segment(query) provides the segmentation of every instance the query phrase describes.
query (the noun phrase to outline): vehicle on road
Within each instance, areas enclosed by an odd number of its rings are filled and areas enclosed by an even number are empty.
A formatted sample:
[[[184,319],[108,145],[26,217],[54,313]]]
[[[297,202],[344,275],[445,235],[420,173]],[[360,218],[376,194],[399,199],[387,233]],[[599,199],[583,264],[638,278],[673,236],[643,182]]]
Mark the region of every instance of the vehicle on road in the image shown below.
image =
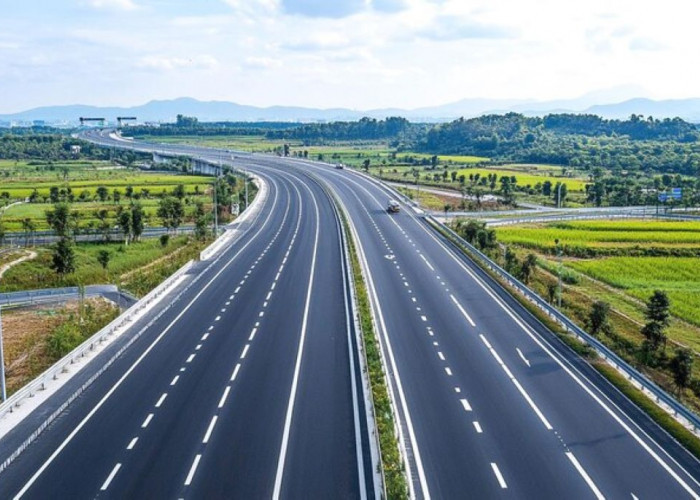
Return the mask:
[[[400,206],[398,202],[396,200],[390,199],[388,202],[387,211],[390,213],[398,213],[400,210]]]
[[[337,163],[336,165],[335,163],[335,168],[338,169],[344,169],[344,165],[341,163]]]

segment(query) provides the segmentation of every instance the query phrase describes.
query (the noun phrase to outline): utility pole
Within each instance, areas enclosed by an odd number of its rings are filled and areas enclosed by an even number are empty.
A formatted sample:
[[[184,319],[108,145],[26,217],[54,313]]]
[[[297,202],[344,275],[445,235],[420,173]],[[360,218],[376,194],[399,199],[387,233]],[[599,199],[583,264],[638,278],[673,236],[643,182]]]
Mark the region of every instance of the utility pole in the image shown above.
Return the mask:
[[[218,237],[218,184],[219,178],[218,173],[215,177],[214,190],[214,206],[213,208],[214,212],[214,226],[215,238]]]
[[[247,171],[244,171],[244,175],[245,177],[244,181],[245,185],[245,204],[246,210],[248,207],[248,176]]]
[[[557,296],[558,308],[561,309],[562,287],[562,256],[561,247],[559,239],[555,239],[555,244],[557,249],[558,261],[558,291]]]
[[[5,372],[5,368],[3,346],[2,323],[2,314],[1,312],[2,306],[0,306],[0,383],[2,395],[2,401],[5,402],[7,398],[6,387]]]
[[[563,184],[563,183],[560,182],[557,188],[557,208],[561,208],[561,188]]]

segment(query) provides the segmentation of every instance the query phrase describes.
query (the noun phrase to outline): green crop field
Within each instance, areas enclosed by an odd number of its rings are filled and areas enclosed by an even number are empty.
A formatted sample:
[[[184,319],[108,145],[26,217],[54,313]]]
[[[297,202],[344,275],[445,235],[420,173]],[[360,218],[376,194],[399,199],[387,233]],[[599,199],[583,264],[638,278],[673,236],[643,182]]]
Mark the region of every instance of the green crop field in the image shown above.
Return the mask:
[[[556,171],[551,169],[544,169],[541,174],[534,170],[525,170],[521,168],[491,167],[487,168],[476,168],[460,169],[458,175],[464,175],[468,178],[472,175],[478,174],[482,177],[488,176],[489,174],[496,173],[499,178],[503,176],[515,176],[519,186],[525,186],[529,185],[533,187],[537,184],[549,180],[553,186],[558,182],[565,184],[569,192],[583,192],[588,181],[582,178],[576,178],[553,175],[551,173]]]
[[[655,290],[663,290],[667,292],[671,301],[671,311],[675,315],[700,326],[700,268],[697,258],[667,257],[610,257],[605,259],[569,261],[566,265],[597,279],[624,290],[631,295],[645,302]]]
[[[496,228],[499,240],[508,243],[544,250],[550,250],[555,247],[555,239],[559,239],[562,244],[568,247],[589,248],[629,248],[633,247],[688,248],[700,248],[700,222],[643,220],[620,220],[618,221],[582,221],[542,225],[536,224],[517,226],[506,226]]]
[[[153,172],[129,169],[98,161],[69,161],[57,162],[0,160],[0,203],[7,204],[29,198],[36,189],[37,202],[11,206],[0,213],[0,219],[6,231],[22,231],[22,220],[30,219],[37,230],[47,229],[46,212],[52,208],[49,198],[52,187],[71,192],[74,198],[71,209],[80,214],[82,227],[91,227],[97,224],[95,212],[103,209],[108,211],[107,220],[115,222],[117,209],[130,203],[125,194],[127,187],[131,187],[135,196],[144,208],[147,217],[154,219],[146,222],[160,225],[155,218],[158,201],[155,197],[165,193],[171,193],[176,186],[182,184],[186,195],[186,219],[194,212],[196,202],[203,202],[208,208],[212,202],[208,193],[213,178],[165,172]],[[97,197],[97,188],[104,185],[108,193],[108,200],[100,201]],[[115,189],[122,195],[116,204],[113,198]]]

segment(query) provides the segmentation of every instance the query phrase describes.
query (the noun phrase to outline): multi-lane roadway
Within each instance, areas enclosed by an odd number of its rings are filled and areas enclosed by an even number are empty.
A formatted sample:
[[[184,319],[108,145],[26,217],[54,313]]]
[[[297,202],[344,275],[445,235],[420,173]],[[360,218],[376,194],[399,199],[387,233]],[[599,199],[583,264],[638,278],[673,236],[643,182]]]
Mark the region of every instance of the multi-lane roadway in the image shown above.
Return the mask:
[[[257,223],[236,241],[177,306],[80,400],[0,476],[0,496],[57,497],[271,497],[298,498],[372,497],[377,491],[371,450],[373,441],[362,385],[340,229],[329,191],[346,211],[366,277],[396,412],[400,442],[412,496],[419,498],[485,498],[505,496],[540,498],[680,498],[700,496],[700,465],[691,455],[560,342],[479,269],[430,228],[409,206],[393,216],[384,210],[391,191],[362,174],[313,162],[253,155],[238,155],[192,147],[126,143],[103,134],[90,139],[106,144],[224,160],[259,175],[271,189]]]

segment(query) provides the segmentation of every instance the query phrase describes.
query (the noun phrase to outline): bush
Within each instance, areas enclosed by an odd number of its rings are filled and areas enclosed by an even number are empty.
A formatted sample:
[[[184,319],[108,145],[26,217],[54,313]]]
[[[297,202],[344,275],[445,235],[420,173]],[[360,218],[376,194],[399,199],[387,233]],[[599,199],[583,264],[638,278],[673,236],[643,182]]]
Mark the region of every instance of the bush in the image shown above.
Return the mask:
[[[169,234],[164,234],[160,236],[159,240],[162,247],[166,247],[167,246],[169,242],[170,236]]]

